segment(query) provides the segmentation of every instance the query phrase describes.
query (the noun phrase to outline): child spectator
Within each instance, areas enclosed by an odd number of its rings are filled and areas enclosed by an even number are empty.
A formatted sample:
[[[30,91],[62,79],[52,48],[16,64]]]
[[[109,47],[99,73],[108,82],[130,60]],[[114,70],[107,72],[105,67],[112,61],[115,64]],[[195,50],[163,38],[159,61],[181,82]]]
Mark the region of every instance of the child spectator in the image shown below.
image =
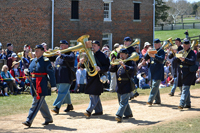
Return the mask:
[[[142,72],[141,75],[141,77],[139,81],[139,88],[144,89],[149,89],[151,87],[147,84],[146,83],[146,76],[145,72]]]
[[[79,68],[76,73],[76,79],[78,90],[80,93],[84,93],[85,92],[86,80],[86,70],[84,68],[83,64],[78,63],[78,68]]]
[[[167,75],[168,74],[164,73],[164,81],[161,81],[161,83],[159,87],[159,88],[163,88],[168,87],[167,82]]]
[[[174,79],[171,73],[168,74],[167,82],[168,86],[169,86],[173,85],[174,81]]]

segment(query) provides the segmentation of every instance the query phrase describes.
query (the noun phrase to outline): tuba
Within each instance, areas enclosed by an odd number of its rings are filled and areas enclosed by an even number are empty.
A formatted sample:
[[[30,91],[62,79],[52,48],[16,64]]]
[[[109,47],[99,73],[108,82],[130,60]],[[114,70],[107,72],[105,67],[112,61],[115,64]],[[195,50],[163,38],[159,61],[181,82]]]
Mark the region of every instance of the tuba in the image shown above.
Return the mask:
[[[130,60],[134,61],[138,61],[139,60],[139,56],[137,52],[133,52],[130,57],[124,60],[119,59],[115,59],[114,61],[109,64],[114,65],[119,65],[119,61],[123,61],[124,63],[128,61],[132,61]]]
[[[77,39],[78,45],[62,50],[60,50],[61,53],[65,53],[78,51],[85,52],[85,57],[84,57],[86,61],[84,62],[84,66],[86,67],[88,75],[90,76],[94,76],[99,72],[97,71],[96,70],[96,66],[97,66],[96,62],[94,58],[94,56],[91,50],[92,45],[90,44],[85,44],[86,41],[88,41],[89,35],[84,35],[82,36]],[[47,57],[51,57],[57,55],[56,53],[58,50],[57,48],[56,50],[52,50],[50,51],[44,52],[43,56]],[[92,65],[91,66],[91,67],[88,66]]]

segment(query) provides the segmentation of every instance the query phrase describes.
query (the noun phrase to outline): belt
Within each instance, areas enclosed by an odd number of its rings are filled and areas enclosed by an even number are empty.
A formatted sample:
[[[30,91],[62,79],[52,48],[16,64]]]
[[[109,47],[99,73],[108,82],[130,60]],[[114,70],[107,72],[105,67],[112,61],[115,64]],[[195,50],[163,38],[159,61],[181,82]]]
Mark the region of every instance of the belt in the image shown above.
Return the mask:
[[[120,81],[125,80],[123,81],[128,81],[130,79],[128,78],[122,78],[120,77],[116,80]]]
[[[67,66],[56,65],[57,68],[62,67],[63,68],[67,68]]]
[[[189,66],[179,65],[180,68],[189,68]]]
[[[40,99],[40,95],[38,95],[42,93],[42,90],[40,84],[42,80],[42,77],[40,76],[45,76],[48,74],[46,73],[31,73],[33,77],[34,76],[35,78],[35,76],[39,76],[41,77],[36,77],[36,85],[36,89],[37,97],[36,97],[38,101]]]
[[[46,77],[47,75],[47,73],[31,73],[32,77],[32,78],[39,77]]]

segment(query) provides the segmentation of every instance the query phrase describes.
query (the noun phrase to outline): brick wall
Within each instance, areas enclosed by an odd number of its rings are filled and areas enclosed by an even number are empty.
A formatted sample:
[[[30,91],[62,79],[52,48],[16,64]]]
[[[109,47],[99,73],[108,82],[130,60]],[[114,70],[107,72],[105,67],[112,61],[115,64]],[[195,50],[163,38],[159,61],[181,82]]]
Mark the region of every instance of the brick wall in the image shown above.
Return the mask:
[[[141,38],[141,46],[146,41],[152,42],[153,28],[152,30],[153,20],[153,5],[152,7],[153,0],[133,0],[136,1],[141,1],[140,12],[141,22],[133,22],[133,11],[134,5],[132,0],[113,0],[112,5],[112,22],[103,22],[103,0],[83,0],[79,2],[79,21],[70,21],[71,17],[71,0],[55,0],[55,12],[54,16],[55,20],[54,29],[54,46],[59,46],[58,44],[61,39],[65,39],[69,42],[71,40],[77,40],[81,35],[85,34],[89,34],[91,39],[102,40],[102,33],[112,33],[113,38],[113,44],[117,42],[119,43],[123,43],[123,39],[125,36],[129,36],[132,38]],[[37,44],[44,42],[46,42],[50,48],[51,46],[51,0],[33,0],[29,1],[25,0],[3,0],[0,5],[0,15],[1,13],[0,22],[0,41],[3,45],[3,49],[7,43],[10,42],[14,45],[14,51],[22,51],[24,44],[30,44],[32,48]]]
[[[3,48],[6,48],[6,44],[10,42],[14,45],[14,51],[22,51],[23,49],[24,44],[30,44],[32,48],[33,47],[37,44],[39,44],[43,42],[45,42],[49,44],[51,43],[51,1],[49,0],[29,0],[31,1],[23,0],[2,0],[1,4],[0,5],[0,15],[1,13],[0,22],[0,42],[3,44]]]

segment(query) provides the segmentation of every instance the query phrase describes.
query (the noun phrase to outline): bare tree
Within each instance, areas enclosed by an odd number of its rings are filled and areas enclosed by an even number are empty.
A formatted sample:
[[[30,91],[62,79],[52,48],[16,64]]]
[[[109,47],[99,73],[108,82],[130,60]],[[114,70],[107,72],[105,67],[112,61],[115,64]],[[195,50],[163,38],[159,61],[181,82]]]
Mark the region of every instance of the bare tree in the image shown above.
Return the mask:
[[[177,19],[177,18],[180,14],[181,18],[182,24],[183,22],[183,15],[189,15],[191,12],[192,11],[191,8],[190,4],[185,0],[175,0],[177,1],[173,0],[168,0],[166,3],[166,5],[170,7],[170,9],[168,11],[169,17],[170,15],[173,19],[174,23],[176,23]]]

